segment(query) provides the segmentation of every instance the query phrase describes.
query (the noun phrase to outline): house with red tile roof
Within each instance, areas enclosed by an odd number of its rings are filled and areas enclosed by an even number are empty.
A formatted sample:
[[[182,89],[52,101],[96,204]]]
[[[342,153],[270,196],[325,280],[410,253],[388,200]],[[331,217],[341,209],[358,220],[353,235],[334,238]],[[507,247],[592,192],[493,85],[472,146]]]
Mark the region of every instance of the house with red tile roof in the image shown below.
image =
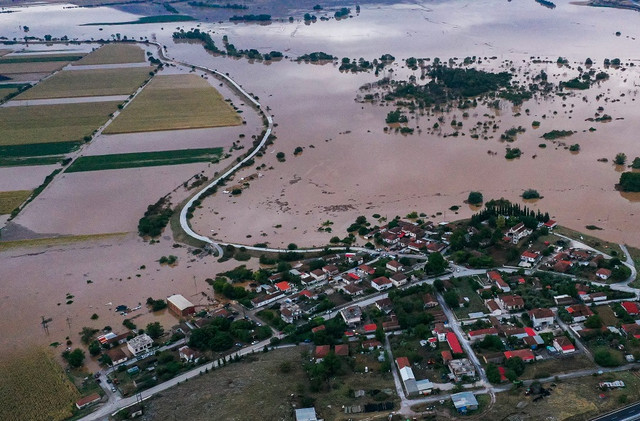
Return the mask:
[[[567,312],[572,316],[574,322],[580,322],[584,321],[589,317],[593,315],[593,313],[590,308],[583,304],[575,304],[566,308]]]
[[[363,349],[367,350],[371,350],[378,349],[382,347],[382,343],[376,339],[370,339],[363,341],[362,344]]]
[[[358,269],[368,275],[372,275],[375,273],[375,269],[374,269],[369,266],[365,264],[358,266]]]
[[[630,323],[632,324],[622,324],[621,328],[624,334],[628,336],[632,336],[635,338],[640,339],[640,325],[639,325],[635,323]]]
[[[322,266],[322,271],[329,276],[333,276],[338,274],[339,273],[339,269],[337,266],[333,265],[327,265],[323,267]]]
[[[394,272],[399,272],[403,270],[403,265],[399,263],[399,262],[395,260],[392,260],[386,263],[386,268]]]
[[[520,310],[524,308],[524,301],[522,297],[518,295],[510,295],[504,294],[497,297],[497,301],[503,310],[508,311]]]
[[[288,292],[291,288],[290,284],[288,282],[284,281],[275,284],[275,287],[279,290],[283,292]]]
[[[562,336],[554,338],[553,343],[554,348],[559,352],[563,353],[564,354],[573,352],[576,350],[574,345],[573,344],[567,337]]]
[[[405,367],[409,367],[411,366],[409,361],[407,357],[399,357],[397,358],[396,359],[396,364],[399,370]]]
[[[496,316],[502,315],[502,311],[500,307],[496,301],[492,299],[485,301],[485,305],[488,309],[491,315]]]
[[[377,325],[374,323],[370,323],[372,324],[367,324],[363,326],[365,333],[375,333],[376,329],[377,331]]]
[[[348,356],[349,354],[349,345],[345,344],[340,344],[335,346],[335,350],[334,351],[336,356]]]
[[[530,362],[534,360],[535,359],[535,355],[533,353],[530,349],[522,349],[520,350],[506,351],[505,350],[504,355],[507,360],[511,358],[517,357],[521,358],[524,362]]]
[[[509,285],[505,282],[500,274],[496,271],[488,271],[487,274],[488,279],[504,292],[509,292],[511,291]]]
[[[551,219],[545,223],[544,222],[544,226],[550,230],[551,230],[557,226],[557,222],[555,220],[551,220]]]
[[[601,279],[604,280],[606,280],[610,278],[612,274],[611,270],[605,268],[601,268],[596,271],[596,276]]]
[[[535,263],[538,259],[540,255],[540,253],[538,252],[534,252],[529,250],[525,250],[521,255],[521,256],[520,260],[531,264]]]
[[[438,306],[439,304],[437,300],[432,294],[428,293],[422,296],[425,309],[426,308],[430,308]]]
[[[320,345],[315,347],[315,354],[316,363],[320,362],[329,354],[330,350],[330,345]]]
[[[447,364],[447,362],[453,359],[451,352],[447,350],[443,350],[442,352],[441,350],[441,355],[444,364]]]
[[[393,285],[391,281],[386,277],[382,276],[374,279],[371,282],[371,286],[378,291],[382,291],[391,288]]]
[[[98,402],[101,398],[99,394],[98,393],[94,393],[90,395],[82,398],[75,403],[76,407],[80,410],[85,408],[94,403]]]
[[[561,260],[559,261],[553,265],[552,269],[557,272],[560,273],[565,273],[570,269],[572,268],[573,264],[571,261],[565,260]]]
[[[364,294],[364,288],[354,284],[348,284],[340,287],[345,293],[351,296],[358,296]]]
[[[634,302],[626,301],[621,303],[621,305],[628,314],[634,316],[640,314],[640,307],[639,307],[637,302]]]
[[[482,340],[488,335],[496,335],[498,334],[498,330],[496,328],[492,327],[490,328],[482,329],[470,331],[467,334],[469,338],[469,340],[473,342]]]
[[[456,335],[454,332],[448,332],[446,335],[446,339],[449,346],[452,352],[452,354],[462,354],[463,352],[462,348]]]

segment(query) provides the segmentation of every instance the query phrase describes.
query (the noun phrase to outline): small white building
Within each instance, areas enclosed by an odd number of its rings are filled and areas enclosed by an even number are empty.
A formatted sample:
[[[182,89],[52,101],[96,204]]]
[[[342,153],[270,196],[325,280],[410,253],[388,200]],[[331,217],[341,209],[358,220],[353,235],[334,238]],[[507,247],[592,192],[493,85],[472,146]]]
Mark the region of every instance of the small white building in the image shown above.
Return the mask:
[[[146,334],[136,336],[127,342],[127,347],[132,354],[136,356],[147,351],[151,348],[153,344],[153,340],[150,336]]]
[[[375,279],[371,281],[371,286],[378,291],[382,291],[390,288],[394,285],[393,284],[389,279],[383,276]]]
[[[528,312],[530,318],[533,324],[533,327],[541,327],[545,325],[550,325],[554,323],[554,314],[552,310],[547,308],[536,308],[538,309],[533,309]]]

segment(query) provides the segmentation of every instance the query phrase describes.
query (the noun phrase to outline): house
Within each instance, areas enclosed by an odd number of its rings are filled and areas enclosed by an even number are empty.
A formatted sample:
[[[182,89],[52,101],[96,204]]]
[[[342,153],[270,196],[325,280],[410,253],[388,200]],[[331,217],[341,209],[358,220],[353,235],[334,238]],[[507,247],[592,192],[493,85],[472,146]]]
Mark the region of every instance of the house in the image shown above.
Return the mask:
[[[491,316],[498,316],[502,314],[502,311],[500,307],[496,301],[492,299],[485,301],[485,305],[489,311]]]
[[[460,359],[453,359],[448,361],[447,365],[456,382],[462,381],[463,377],[467,377],[474,378],[476,374],[475,368],[468,358],[464,358]]]
[[[521,358],[524,362],[531,362],[535,359],[535,355],[533,353],[530,349],[519,349],[521,350],[506,351],[504,352],[504,356],[507,360],[511,358],[517,357]]]
[[[375,323],[371,323],[363,326],[365,333],[370,334],[375,333],[377,329],[377,325]]]
[[[349,345],[345,344],[340,344],[335,346],[335,350],[334,351],[336,356],[348,356],[349,354]]]
[[[291,286],[288,282],[284,281],[281,281],[281,282],[275,284],[275,286],[278,290],[283,292],[285,293],[290,291],[291,290]]]
[[[387,314],[391,313],[393,309],[393,305],[391,300],[389,298],[385,298],[375,302],[375,306],[382,312],[386,314]]]
[[[520,260],[527,263],[534,264],[538,259],[540,255],[539,252],[535,252],[528,250],[527,250],[521,254]]]
[[[450,330],[444,327],[444,323],[438,322],[434,324],[434,328],[431,333],[437,337],[439,342],[443,342],[447,340],[447,336],[446,336],[450,331]]]
[[[640,339],[640,325],[639,325],[635,323],[630,323],[632,324],[623,324],[621,327],[622,332],[627,336],[632,336],[637,339]]]
[[[492,327],[493,328],[488,328],[484,329],[474,330],[467,333],[469,340],[473,342],[482,340],[488,335],[496,335],[498,334],[498,330],[496,328]]]
[[[425,309],[426,308],[432,308],[438,306],[439,304],[438,302],[432,294],[427,293],[422,297]]]
[[[398,226],[400,227],[403,234],[412,238],[420,238],[425,235],[425,231],[418,226],[410,222],[402,221],[398,221]]]
[[[592,258],[589,262],[589,266],[594,268],[598,268],[603,261],[605,260],[603,255],[602,254],[598,254]]]
[[[397,273],[392,276],[391,277],[390,279],[393,285],[397,287],[401,286],[407,283],[408,279],[406,275],[402,273]]]
[[[504,360],[504,356],[503,352],[487,352],[482,354],[482,360],[487,364],[492,363],[497,364],[501,364]]]
[[[400,376],[404,385],[407,396],[413,396],[418,394],[418,390],[415,378],[408,359],[407,357],[400,357],[396,359],[396,364],[400,374]]]
[[[122,349],[123,348],[113,348],[106,351],[106,355],[108,355],[112,362],[111,365],[114,366],[118,365],[127,361],[128,357]]]
[[[351,296],[358,296],[364,294],[364,289],[354,284],[348,284],[341,287],[341,289],[347,294]]]
[[[127,331],[121,334],[117,334],[110,332],[104,335],[101,335],[96,338],[100,343],[102,345],[107,344],[116,346],[114,345],[124,344],[129,336],[133,336],[132,331]]]
[[[441,242],[430,241],[427,245],[426,247],[428,252],[431,253],[439,253],[441,252],[447,247],[446,244],[440,243]]]
[[[361,307],[357,306],[352,306],[344,309],[340,311],[340,313],[346,324],[350,326],[360,323],[362,314]]]
[[[524,308],[524,301],[522,297],[518,295],[506,295],[504,294],[497,297],[497,301],[501,308],[506,311],[510,311],[519,310]]]
[[[327,265],[323,267],[322,266],[322,270],[326,275],[330,276],[333,276],[339,274],[339,269],[337,266],[333,265]]]
[[[94,393],[90,395],[82,398],[75,403],[75,404],[79,411],[89,406],[94,403],[98,402],[101,398],[99,394],[98,393]]]
[[[372,275],[375,273],[375,269],[374,269],[369,266],[365,264],[358,266],[358,269],[367,275]]]
[[[446,364],[451,360],[453,359],[453,357],[450,351],[446,350],[442,350],[444,351],[441,351],[441,356],[443,360],[443,363]]]
[[[347,280],[344,282],[358,282],[362,279],[354,272],[348,272],[347,275]]]
[[[554,323],[554,314],[552,310],[547,308],[537,308],[529,311],[528,314],[532,322],[534,327],[541,327],[546,325],[550,325]]]
[[[507,337],[511,337],[511,336],[515,337],[519,339],[523,339],[529,335],[525,328],[510,326],[504,326],[502,330],[505,336]]]
[[[509,292],[511,291],[509,285],[505,282],[500,274],[496,271],[488,271],[487,274],[488,279],[504,292]]]
[[[557,222],[555,220],[551,220],[551,219],[545,223],[544,224],[544,225],[547,229],[552,230],[557,226]]]
[[[454,332],[447,332],[446,336],[446,340],[451,350],[452,354],[462,354],[463,352],[462,348],[456,335]]]
[[[371,286],[378,291],[382,291],[391,288],[393,285],[391,281],[386,277],[382,276],[374,279],[371,282]]]
[[[178,317],[184,317],[189,315],[195,313],[195,306],[183,296],[179,294],[171,296],[167,298],[167,306],[169,310],[173,314]]]
[[[317,346],[316,346],[314,355],[316,360],[316,363],[320,363],[329,353],[330,351],[330,345],[319,345]]]
[[[147,351],[151,348],[153,344],[153,340],[150,336],[146,334],[142,334],[135,337],[131,339],[127,342],[127,347],[132,354],[136,356]]]
[[[192,362],[197,363],[200,357],[200,353],[194,350],[187,346],[182,346],[184,347],[179,348],[179,357],[187,362]]]
[[[280,313],[281,319],[287,323],[292,324],[296,320],[302,315],[302,311],[298,305],[292,304],[294,305],[282,306],[280,309]]]
[[[423,395],[427,395],[432,393],[434,385],[431,381],[427,379],[423,379],[423,380],[416,381],[416,385],[418,389],[418,393]]]
[[[519,241],[533,232],[531,229],[525,227],[522,222],[509,229],[507,233],[507,237],[510,238],[513,244],[518,244]]]
[[[314,407],[308,407],[310,408],[306,408],[296,409],[295,412],[296,421],[318,421],[317,415]]]
[[[596,271],[596,276],[601,279],[604,280],[606,280],[610,278],[612,273],[611,270],[605,268],[601,268]]]
[[[317,269],[310,272],[311,277],[317,282],[325,281],[326,277],[325,271],[324,273],[322,269]]]
[[[254,308],[259,308],[267,305],[278,300],[279,299],[284,297],[284,293],[280,292],[277,293],[269,295],[263,295],[255,298],[251,300],[252,303]]]
[[[593,315],[593,313],[590,308],[583,304],[575,304],[566,308],[567,312],[572,316],[574,323],[585,321],[589,317]]]
[[[573,266],[573,262],[566,260],[561,260],[559,261],[553,265],[552,269],[557,272],[560,273],[565,273],[570,270]]]
[[[377,349],[382,348],[382,343],[379,341],[375,339],[369,339],[362,342],[362,348],[369,351]]]
[[[560,295],[554,296],[554,302],[558,305],[569,305],[575,303],[576,301],[574,298],[566,294],[562,294],[564,295]]]
[[[559,352],[560,352],[564,354],[573,352],[576,350],[574,345],[573,344],[568,338],[564,336],[562,336],[554,338],[553,343],[553,347]]]
[[[621,303],[621,305],[628,314],[632,316],[636,316],[636,315],[640,314],[640,309],[637,302],[632,302],[626,301]]]
[[[478,410],[478,402],[475,396],[472,392],[459,392],[461,393],[452,394],[451,398],[455,408],[459,413],[466,413],[469,411]]]
[[[403,265],[399,263],[399,262],[395,260],[392,260],[386,263],[386,268],[391,271],[396,272],[404,271],[403,270]]]

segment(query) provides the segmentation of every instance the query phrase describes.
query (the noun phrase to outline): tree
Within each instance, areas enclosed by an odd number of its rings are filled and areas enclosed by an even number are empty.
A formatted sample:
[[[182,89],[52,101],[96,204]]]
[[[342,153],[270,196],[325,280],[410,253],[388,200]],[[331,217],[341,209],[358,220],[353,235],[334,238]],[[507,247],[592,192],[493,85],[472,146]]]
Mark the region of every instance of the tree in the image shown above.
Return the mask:
[[[620,361],[607,349],[598,349],[594,354],[594,358],[595,362],[601,366],[606,367],[615,367],[620,365]]]
[[[513,370],[516,375],[519,376],[523,374],[525,370],[525,364],[523,360],[519,357],[512,357],[507,360],[505,364],[506,368]]]
[[[453,291],[447,291],[444,295],[444,299],[447,305],[452,308],[458,308],[459,306],[459,297],[457,293],[458,292],[451,290]]]
[[[448,263],[440,253],[436,252],[429,255],[427,265],[426,263],[425,270],[430,274],[437,274],[441,273],[448,267]]]
[[[295,250],[299,247],[294,243],[291,243],[287,246],[288,250]]]
[[[281,162],[285,161],[285,153],[283,152],[279,152],[276,154],[276,158]]]
[[[101,351],[101,347],[99,342],[94,340],[94,341],[91,342],[88,347],[89,353],[93,356],[99,355]]]
[[[88,327],[83,327],[80,333],[82,343],[86,344],[90,343],[94,336],[98,331],[98,329],[96,329]]]
[[[599,316],[600,315],[593,315],[591,316],[585,320],[584,325],[586,327],[590,329],[597,329],[601,327],[603,323],[602,322]]]
[[[444,282],[440,279],[436,279],[433,284],[434,288],[438,291],[440,292],[444,291]]]
[[[482,203],[483,201],[483,196],[481,192],[473,191],[471,193],[470,191],[467,201],[468,203],[474,205],[478,205]]]
[[[614,161],[614,163],[617,165],[624,165],[626,162],[627,157],[625,153],[619,153],[615,156]]]
[[[62,355],[63,357],[68,363],[71,367],[76,368],[80,367],[83,365],[85,358],[85,352],[81,349],[77,348],[72,351],[64,351]]]
[[[164,334],[164,330],[162,326],[161,326],[159,322],[152,322],[154,323],[149,323],[146,327],[146,332],[152,339],[156,339],[160,337]]]
[[[492,363],[489,363],[486,369],[486,374],[488,379],[490,383],[495,384],[499,384],[501,381],[501,376],[498,368],[499,367]]]

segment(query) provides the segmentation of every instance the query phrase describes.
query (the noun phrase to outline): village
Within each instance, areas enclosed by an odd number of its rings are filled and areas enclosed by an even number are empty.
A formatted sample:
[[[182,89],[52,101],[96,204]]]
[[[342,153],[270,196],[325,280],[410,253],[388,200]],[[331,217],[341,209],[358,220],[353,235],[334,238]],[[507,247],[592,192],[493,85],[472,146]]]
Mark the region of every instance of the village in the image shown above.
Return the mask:
[[[491,204],[470,221],[434,225],[415,218],[396,218],[380,227],[369,224],[363,216],[350,229],[359,230],[366,245],[351,252],[326,252],[316,258],[302,259],[294,251],[276,260],[260,254],[262,268],[256,271],[241,266],[207,281],[213,289],[208,306],[195,305],[178,293],[165,299],[178,324],[165,331],[157,326],[103,334],[96,338],[104,350],[105,370],[95,375],[107,392],[128,397],[208,363],[214,368],[236,361],[243,355],[297,344],[308,350],[310,361],[320,365],[328,358],[349,361],[362,373],[391,371],[400,402],[449,402],[458,413],[473,413],[480,408],[476,395],[535,380],[599,373],[604,368],[631,367],[640,356],[640,307],[636,290],[627,284],[635,278],[635,267],[613,256],[554,232],[559,224],[543,215],[530,215],[528,210],[503,204]],[[346,407],[348,413],[389,410],[396,406],[391,389],[385,405],[355,405]],[[78,409],[100,400],[99,393],[78,402]],[[149,306],[166,301],[150,299]],[[118,308],[125,316],[131,308]]]

